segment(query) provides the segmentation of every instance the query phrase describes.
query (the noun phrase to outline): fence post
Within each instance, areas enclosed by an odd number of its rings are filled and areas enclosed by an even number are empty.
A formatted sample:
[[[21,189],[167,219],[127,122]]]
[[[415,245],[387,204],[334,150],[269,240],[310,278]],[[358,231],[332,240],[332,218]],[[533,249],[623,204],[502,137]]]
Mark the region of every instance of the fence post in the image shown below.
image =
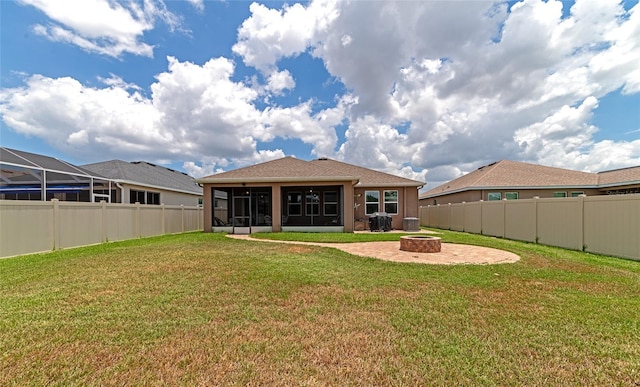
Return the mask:
[[[464,201],[462,201],[462,222],[462,232],[465,232],[466,227],[466,202]]]
[[[108,241],[107,240],[106,223],[107,223],[106,216],[107,216],[106,207],[106,203],[105,199],[100,201],[101,207],[101,240],[103,243]]]
[[[502,199],[502,208],[503,212],[502,227],[502,238],[505,238],[506,234],[506,221],[507,217],[506,215],[507,207],[506,209],[507,204],[507,200],[506,197]]]
[[[184,204],[181,204],[181,232],[183,233],[185,232],[185,228],[184,211]]]
[[[581,229],[580,236],[580,241],[579,246],[581,247],[582,251],[586,251],[587,247],[585,243],[585,213],[584,200],[586,195],[582,194],[578,196],[578,197],[581,209],[580,212],[581,219],[580,220]]]
[[[161,203],[161,221],[162,225],[161,230],[161,235],[165,235],[166,233],[165,222],[166,224],[165,211],[165,204],[163,203]]]
[[[60,246],[60,227],[59,204],[59,200],[55,198],[51,199],[52,204],[53,220],[53,245],[52,250],[57,250]]]
[[[480,202],[480,235],[484,235],[483,232],[483,218],[484,206],[484,202],[482,198],[479,202]]]
[[[134,224],[136,237],[139,238],[141,237],[141,221],[140,216],[141,218],[140,206],[140,202],[135,202],[135,219]]]
[[[534,240],[536,244],[538,243],[539,239],[539,234],[538,207],[538,203],[539,197],[534,195],[533,199],[534,207],[534,213],[535,231]]]

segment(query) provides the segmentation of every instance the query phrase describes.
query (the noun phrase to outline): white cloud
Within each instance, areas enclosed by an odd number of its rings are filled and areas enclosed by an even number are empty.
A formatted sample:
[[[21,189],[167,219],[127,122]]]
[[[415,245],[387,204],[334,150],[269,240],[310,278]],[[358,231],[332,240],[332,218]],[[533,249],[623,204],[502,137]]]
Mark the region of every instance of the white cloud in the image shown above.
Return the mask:
[[[36,74],[27,79],[26,86],[0,90],[0,114],[5,123],[19,133],[42,138],[55,147],[81,160],[95,161],[106,156],[125,159],[168,160],[202,160],[204,170],[209,172],[228,165],[231,159],[237,164],[266,160],[285,155],[281,149],[257,150],[257,141],[268,142],[276,138],[296,138],[312,145],[317,154],[328,154],[336,147],[337,138],[333,126],[342,120],[341,107],[331,108],[312,114],[310,101],[289,107],[270,106],[260,111],[254,103],[261,93],[243,83],[231,81],[234,71],[234,63],[226,58],[214,58],[200,65],[168,57],[168,71],[156,75],[157,81],[151,85],[151,97],[145,97],[139,93],[140,88],[116,76],[100,80],[109,87],[102,88],[88,87],[69,77],[53,79]],[[199,172],[194,164],[185,164],[193,172]]]
[[[306,8],[300,4],[285,5],[282,10],[270,9],[264,5],[256,3],[250,5],[251,17],[245,20],[238,31],[238,41],[233,47],[233,52],[241,56],[246,64],[257,68],[263,72],[273,68],[281,57],[288,57],[297,55],[305,51],[313,42],[314,37],[320,32],[326,29],[337,15],[335,9],[337,2],[330,0],[313,1]]]
[[[291,74],[287,69],[282,71],[275,71],[270,74],[267,81],[267,90],[271,92],[276,95],[280,95],[286,90],[290,90],[295,88],[295,82]]]
[[[51,23],[47,25],[38,24],[33,27],[34,32],[53,41],[76,45],[84,50],[114,57],[119,57],[124,53],[153,57],[153,46],[141,41],[145,31],[152,30],[157,19],[166,23],[172,30],[179,27],[180,23],[179,18],[167,10],[163,2],[159,0],[145,0],[142,5],[134,2],[119,3],[114,1],[100,0],[72,0],[58,1],[36,0],[21,0],[22,3],[30,5],[39,9],[51,19]]]
[[[195,9],[199,11],[203,11],[204,9],[204,0],[187,0]]]

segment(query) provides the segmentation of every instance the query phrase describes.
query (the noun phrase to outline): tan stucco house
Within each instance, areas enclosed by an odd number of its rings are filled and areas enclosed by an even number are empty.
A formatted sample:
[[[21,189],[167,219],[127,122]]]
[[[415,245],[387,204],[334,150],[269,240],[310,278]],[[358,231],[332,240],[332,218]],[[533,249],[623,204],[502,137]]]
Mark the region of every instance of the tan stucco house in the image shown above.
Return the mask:
[[[569,197],[583,195],[591,196],[600,195],[640,193],[640,166],[593,173],[572,170],[507,160],[503,160],[481,167],[474,171],[432,189],[420,195],[420,206],[430,205],[480,201],[527,199],[535,197]]]
[[[402,229],[405,218],[418,218],[418,191],[425,183],[326,158],[307,161],[290,156],[254,165],[197,179],[204,188],[204,232],[220,231],[240,233],[291,231],[322,232],[350,232],[367,227],[368,217],[376,212],[384,212],[391,217],[393,229]],[[216,204],[216,198],[225,195],[228,199],[225,207]]]

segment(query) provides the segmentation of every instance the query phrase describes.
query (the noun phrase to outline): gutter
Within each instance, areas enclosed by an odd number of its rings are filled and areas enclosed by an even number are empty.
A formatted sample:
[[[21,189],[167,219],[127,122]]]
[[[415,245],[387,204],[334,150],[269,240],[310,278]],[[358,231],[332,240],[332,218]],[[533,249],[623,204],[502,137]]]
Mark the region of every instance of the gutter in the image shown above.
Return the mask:
[[[196,179],[196,182],[202,184],[225,184],[234,183],[238,184],[247,183],[270,183],[275,182],[279,183],[288,182],[294,183],[299,182],[334,182],[339,181],[343,182],[350,181],[359,181],[359,177],[351,176],[304,176],[300,177],[256,177],[234,178],[204,178]]]

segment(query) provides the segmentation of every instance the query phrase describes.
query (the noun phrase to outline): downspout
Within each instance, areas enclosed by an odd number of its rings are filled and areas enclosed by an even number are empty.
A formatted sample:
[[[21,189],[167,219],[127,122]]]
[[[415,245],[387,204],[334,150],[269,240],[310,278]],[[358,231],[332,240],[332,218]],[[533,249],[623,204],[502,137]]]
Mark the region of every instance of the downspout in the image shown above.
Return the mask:
[[[121,193],[120,194],[120,199],[121,199],[120,203],[124,203],[124,188],[119,182],[115,182],[116,187],[120,189]]]

